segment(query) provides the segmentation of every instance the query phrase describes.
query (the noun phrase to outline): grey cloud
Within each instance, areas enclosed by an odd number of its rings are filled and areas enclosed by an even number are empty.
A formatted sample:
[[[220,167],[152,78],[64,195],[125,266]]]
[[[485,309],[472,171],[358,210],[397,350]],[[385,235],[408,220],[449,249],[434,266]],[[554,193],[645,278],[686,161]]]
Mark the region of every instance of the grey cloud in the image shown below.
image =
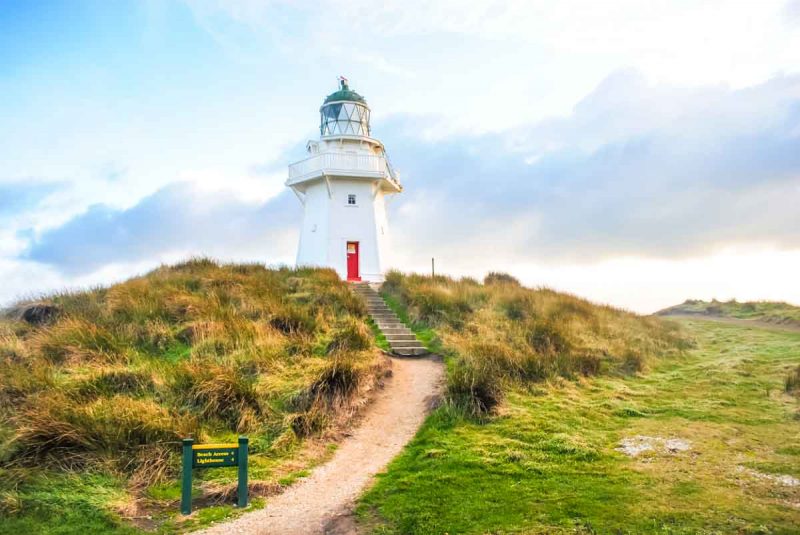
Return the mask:
[[[26,259],[56,266],[61,271],[73,274],[89,272],[112,262],[133,262],[152,259],[175,251],[185,255],[210,255],[225,258],[278,259],[293,254],[295,230],[299,223],[300,210],[298,201],[287,192],[262,205],[246,203],[231,195],[217,192],[211,193],[198,191],[187,183],[176,183],[154,193],[127,210],[116,210],[103,205],[95,205],[62,226],[44,233],[27,249]]]
[[[398,215],[393,230],[400,243],[429,252],[447,250],[446,254],[468,260],[477,249],[489,247],[494,254],[521,260],[593,259],[628,254],[667,257],[701,254],[713,248],[739,242],[766,242],[782,247],[800,247],[800,77],[781,77],[754,88],[731,90],[725,88],[675,89],[648,86],[636,73],[624,72],[610,76],[566,118],[548,121],[509,133],[423,143],[407,137],[385,140],[397,165],[404,173],[407,193],[393,206]],[[485,229],[495,227],[497,240],[486,236]],[[407,131],[405,124],[387,130]],[[416,209],[429,203],[429,210]]]
[[[676,257],[701,254],[730,243],[759,242],[790,249],[800,245],[800,77],[779,77],[756,87],[734,90],[721,87],[682,89],[648,85],[636,72],[626,71],[612,75],[575,107],[571,116],[545,121],[506,133],[426,141],[414,135],[420,118],[397,118],[374,126],[374,133],[386,143],[407,190],[389,204],[395,245],[405,257],[446,256],[453,262],[484,262],[489,269],[495,259],[510,261],[592,260],[621,255]],[[165,188],[124,212],[98,205],[59,228],[46,232],[31,245],[26,257],[71,272],[87,272],[112,262],[144,260],[172,251],[272,261],[293,256],[301,211],[298,201],[287,192],[263,205],[252,205],[224,195],[199,193],[184,183]]]

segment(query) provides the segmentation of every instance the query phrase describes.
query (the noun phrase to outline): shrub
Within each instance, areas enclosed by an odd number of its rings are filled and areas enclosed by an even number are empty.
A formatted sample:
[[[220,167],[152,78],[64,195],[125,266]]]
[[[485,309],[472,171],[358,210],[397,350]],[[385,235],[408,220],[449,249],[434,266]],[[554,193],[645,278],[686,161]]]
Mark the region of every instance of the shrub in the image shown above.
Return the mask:
[[[785,382],[785,391],[790,394],[800,396],[800,365],[787,375]]]
[[[36,361],[16,362],[0,361],[0,410],[0,415],[18,406],[28,395],[54,386],[51,370],[48,366]]]
[[[415,295],[411,309],[414,319],[432,325],[446,325],[458,329],[463,327],[466,318],[473,310],[473,304],[472,293],[468,291],[463,292],[455,291],[448,286],[429,284],[420,287]]]
[[[124,334],[125,338],[131,340],[132,344],[146,352],[155,354],[163,352],[173,345],[175,338],[172,327],[165,321],[161,319],[147,319],[142,324],[132,323],[125,323],[120,329]]]
[[[493,410],[503,400],[503,389],[498,375],[481,363],[462,360],[458,360],[448,374],[448,402],[461,410],[470,416],[480,418]]]
[[[570,344],[563,321],[546,320],[544,321],[534,321],[527,324],[526,329],[526,341],[535,352],[544,355],[553,355],[567,353],[571,350]]]
[[[509,274],[505,273],[497,272],[489,272],[484,279],[484,285],[501,284],[508,284],[516,286],[521,286],[519,280]]]
[[[228,425],[232,429],[242,433],[252,427],[254,418],[261,414],[261,408],[255,384],[255,377],[247,375],[239,368],[231,364],[220,364],[203,360],[194,359],[180,365],[173,380],[172,388],[175,396],[183,401],[183,405],[191,409],[204,419],[217,419]]]
[[[308,309],[292,303],[288,303],[272,313],[269,322],[273,327],[285,334],[306,333],[312,333],[316,328],[316,321]]]
[[[370,331],[363,321],[360,321],[353,318],[349,318],[333,332],[331,341],[327,347],[327,353],[353,351],[360,351],[368,349],[372,346],[372,337]]]
[[[88,403],[74,400],[57,391],[38,394],[28,399],[25,407],[13,420],[16,425],[16,431],[12,443],[13,457],[24,461],[45,460],[62,465],[79,466],[113,454],[128,468],[134,468],[127,460],[129,456],[123,452],[134,452],[138,446],[149,444],[176,442],[195,433],[194,422],[169,411],[151,400],[136,399],[121,395],[108,398],[102,397]]]
[[[327,423],[330,415],[349,403],[359,390],[367,375],[371,375],[371,370],[346,353],[336,353],[317,374],[316,378],[309,387],[294,397],[291,406],[299,413],[292,416],[290,424],[295,433],[300,436],[307,436],[317,432]]]
[[[354,360],[343,354],[337,354],[320,373],[318,378],[313,382],[309,388],[310,397],[315,400],[322,400],[327,406],[332,406],[352,395],[358,388],[363,371]]]
[[[139,396],[151,393],[155,390],[155,384],[150,373],[142,371],[131,370],[126,368],[112,368],[97,372],[77,385],[76,393],[79,398],[95,398],[101,396],[113,396],[119,394],[125,394],[133,396]]]
[[[39,331],[32,340],[32,347],[51,362],[57,364],[63,363],[68,360],[77,362],[86,361],[100,361],[109,362],[121,360],[124,355],[122,344],[110,331],[99,325],[80,319],[68,318],[60,321],[48,329]]]
[[[28,350],[23,342],[13,331],[10,327],[0,324],[0,362],[12,363],[10,362],[18,363],[25,362],[28,358]]]

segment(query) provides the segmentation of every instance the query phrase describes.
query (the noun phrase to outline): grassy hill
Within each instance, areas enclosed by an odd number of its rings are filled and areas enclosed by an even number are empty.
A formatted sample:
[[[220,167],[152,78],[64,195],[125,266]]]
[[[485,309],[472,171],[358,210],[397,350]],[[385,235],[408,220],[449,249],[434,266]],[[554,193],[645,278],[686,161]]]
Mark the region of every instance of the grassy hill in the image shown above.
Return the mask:
[[[180,439],[191,435],[204,442],[234,440],[239,433],[251,436],[250,474],[255,495],[288,482],[331,452],[323,446],[310,452],[299,447],[304,436],[317,436],[336,419],[345,417],[385,371],[384,359],[374,346],[362,303],[332,270],[267,269],[259,265],[220,265],[207,260],[193,260],[106,288],[48,296],[35,303],[21,303],[0,320],[0,533],[125,532],[132,528],[121,517],[137,519],[141,525],[171,531],[230,514],[231,507],[209,507],[185,526],[175,519]],[[233,494],[236,476],[234,468],[199,473],[197,495],[208,504]]]
[[[428,347],[446,357],[447,395],[409,446],[362,499],[357,513],[366,532],[389,534],[488,533],[790,533],[800,521],[799,449],[800,333],[768,331],[714,322],[641,316],[546,289],[528,289],[506,274],[491,274],[483,281],[390,273],[380,293]],[[0,533],[100,533],[181,532],[234,514],[235,468],[198,472],[195,492],[202,509],[187,521],[177,516],[179,439],[190,434],[205,442],[230,440],[243,433],[251,437],[250,476],[256,505],[330,456],[337,445],[328,432],[349,415],[385,373],[385,362],[363,304],[331,270],[269,269],[256,265],[223,265],[196,259],[103,289],[54,295],[15,307],[0,322]]]
[[[694,300],[690,299],[681,304],[659,311],[658,315],[666,316],[673,315],[701,315],[759,321],[784,325],[800,326],[800,307],[781,302],[758,301],[754,302],[738,302],[734,300],[723,302],[715,300],[710,301]]]
[[[458,280],[442,276],[434,278],[390,272],[382,289],[383,297],[432,349],[448,356],[449,405],[472,416],[485,415],[502,401],[507,390],[515,385],[532,384],[557,377],[574,378],[601,374],[626,375],[643,370],[655,359],[676,354],[690,345],[675,324],[651,317],[644,317],[607,306],[599,306],[577,297],[547,289],[525,289],[514,278],[504,274],[490,274],[483,285],[469,277]]]
[[[433,413],[411,444],[362,499],[357,512],[364,531],[383,534],[586,533],[797,533],[800,517],[800,411],[798,402],[800,333],[689,319],[666,323],[658,318],[643,318],[546,290],[525,290],[507,276],[489,277],[484,286],[472,280],[391,275],[384,290],[394,306],[416,322],[414,327],[447,355],[450,377],[450,402]],[[465,391],[476,401],[463,403]]]

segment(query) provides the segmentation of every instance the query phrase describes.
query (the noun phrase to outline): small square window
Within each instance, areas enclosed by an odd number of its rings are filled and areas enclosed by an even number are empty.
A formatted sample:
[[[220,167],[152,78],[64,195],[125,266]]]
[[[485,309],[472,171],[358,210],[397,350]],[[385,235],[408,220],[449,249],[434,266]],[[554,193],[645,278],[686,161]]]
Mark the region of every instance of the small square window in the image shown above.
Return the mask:
[[[354,194],[348,194],[347,200],[347,204],[350,205],[355,205],[357,204],[356,199],[356,195]]]

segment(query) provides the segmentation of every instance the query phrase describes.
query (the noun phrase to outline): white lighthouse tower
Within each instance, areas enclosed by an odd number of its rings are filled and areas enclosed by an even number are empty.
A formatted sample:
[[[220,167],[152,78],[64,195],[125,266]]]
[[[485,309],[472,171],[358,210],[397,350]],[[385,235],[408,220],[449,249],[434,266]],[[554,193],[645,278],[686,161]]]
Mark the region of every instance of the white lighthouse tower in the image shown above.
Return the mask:
[[[388,246],[388,229],[385,205],[385,196],[402,192],[402,186],[387,159],[383,144],[370,135],[370,109],[362,96],[349,88],[347,79],[340,77],[338,90],[327,97],[320,109],[320,140],[307,143],[308,157],[289,166],[289,175],[286,183],[297,195],[304,207],[304,214],[297,256],[297,265],[332,267],[343,279],[354,281],[381,282],[387,262]]]

